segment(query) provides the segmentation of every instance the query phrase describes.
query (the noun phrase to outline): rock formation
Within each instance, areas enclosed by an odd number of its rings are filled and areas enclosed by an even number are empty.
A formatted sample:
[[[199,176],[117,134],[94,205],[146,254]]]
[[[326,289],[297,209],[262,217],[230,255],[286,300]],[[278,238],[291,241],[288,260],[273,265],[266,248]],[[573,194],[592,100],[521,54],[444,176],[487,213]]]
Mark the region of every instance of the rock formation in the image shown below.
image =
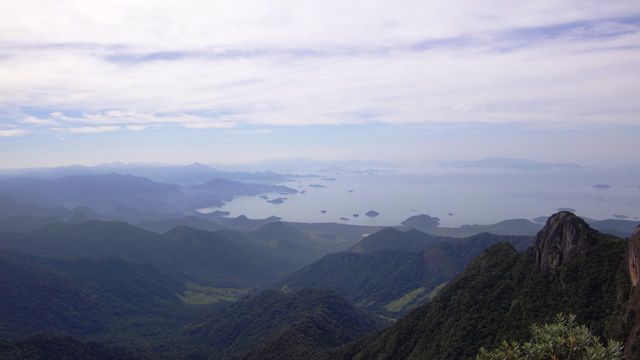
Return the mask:
[[[628,268],[631,281],[634,287],[637,287],[640,277],[640,226],[638,226],[635,231],[630,238],[629,243]]]
[[[543,272],[547,272],[552,270],[586,252],[590,246],[590,235],[595,232],[584,220],[570,212],[562,211],[550,216],[545,226],[538,234],[535,245],[534,244],[536,267]]]

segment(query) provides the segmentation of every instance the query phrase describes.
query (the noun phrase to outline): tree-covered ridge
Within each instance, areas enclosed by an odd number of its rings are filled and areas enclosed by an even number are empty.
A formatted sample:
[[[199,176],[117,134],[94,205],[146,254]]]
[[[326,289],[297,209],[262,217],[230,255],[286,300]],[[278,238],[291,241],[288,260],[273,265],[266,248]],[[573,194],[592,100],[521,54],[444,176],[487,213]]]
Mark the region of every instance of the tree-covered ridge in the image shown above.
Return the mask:
[[[404,232],[390,228],[370,235],[355,246],[354,251],[328,255],[293,274],[277,284],[277,288],[286,291],[296,291],[306,288],[318,288],[327,289],[335,292],[358,306],[393,316],[403,315],[408,310],[426,301],[437,287],[451,280],[485,249],[501,241],[509,241],[521,249],[531,243],[532,237],[504,236],[484,233],[465,238],[436,237],[414,230]]]
[[[541,272],[536,265],[534,249],[529,249],[520,255],[510,244],[502,243],[490,248],[477,258],[453,281],[443,288],[435,298],[379,334],[368,336],[351,345],[324,355],[325,359],[473,359],[481,346],[496,347],[504,340],[523,341],[527,339],[530,324],[550,321],[559,312],[575,314],[578,322],[589,327],[596,336],[625,342],[630,333],[623,328],[623,318],[617,311],[630,295],[619,289],[628,289],[630,285],[626,264],[627,241],[590,230],[587,238],[581,240],[589,243],[584,252],[549,272]],[[637,358],[637,352],[626,356],[632,359]]]
[[[0,360],[70,360],[74,359],[91,360],[149,360],[153,358],[151,355],[134,352],[122,348],[109,346],[94,342],[82,342],[71,337],[41,334],[18,340],[0,340]]]
[[[342,345],[358,338],[382,325],[382,321],[353,307],[341,298],[329,292],[316,290],[305,290],[292,294],[286,294],[275,291],[266,291],[232,305],[188,326],[184,334],[191,349],[201,349],[188,355],[206,354],[212,358],[230,358],[243,357],[251,359],[274,358],[299,358],[321,350]]]

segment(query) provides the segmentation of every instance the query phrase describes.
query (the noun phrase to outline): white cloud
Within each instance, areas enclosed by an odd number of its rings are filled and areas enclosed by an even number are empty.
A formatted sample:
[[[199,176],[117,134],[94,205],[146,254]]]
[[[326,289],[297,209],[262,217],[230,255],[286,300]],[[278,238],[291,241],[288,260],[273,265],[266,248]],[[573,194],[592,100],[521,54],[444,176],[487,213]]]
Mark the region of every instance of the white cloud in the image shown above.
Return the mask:
[[[0,130],[0,137],[17,137],[25,135],[29,132],[26,131],[21,129],[8,129],[4,130]]]
[[[183,127],[191,129],[226,129],[231,128],[235,126],[235,124],[231,122],[197,122],[193,123],[187,123],[183,124]]]
[[[148,127],[147,126],[141,125],[129,125],[125,127],[130,131],[139,132],[144,130]]]
[[[640,4],[636,1],[537,1],[508,6],[499,1],[249,1],[160,1],[56,2],[25,0],[4,6],[0,19],[0,107],[16,113],[25,107],[50,110],[50,116],[23,116],[17,125],[25,127],[83,129],[124,127],[135,132],[149,126],[176,125],[191,129],[226,128],[241,124],[294,125],[328,124],[526,122],[540,124],[637,124],[640,120],[640,50]],[[12,123],[12,116],[0,121]]]
[[[120,130],[120,127],[116,126],[84,126],[80,127],[74,127],[63,129],[58,130],[65,131],[70,133],[79,134],[92,134],[97,133],[112,132]]]

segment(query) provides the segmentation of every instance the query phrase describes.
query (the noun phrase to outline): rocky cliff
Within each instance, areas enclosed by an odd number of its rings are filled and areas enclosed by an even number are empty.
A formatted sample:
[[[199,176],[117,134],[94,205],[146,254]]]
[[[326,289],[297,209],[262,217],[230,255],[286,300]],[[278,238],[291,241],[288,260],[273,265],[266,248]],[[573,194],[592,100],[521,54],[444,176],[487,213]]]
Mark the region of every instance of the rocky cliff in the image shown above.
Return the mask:
[[[630,238],[629,243],[628,268],[631,281],[633,286],[637,288],[640,277],[640,226],[638,226],[635,231]]]
[[[538,234],[534,247],[536,268],[543,272],[548,272],[570,261],[580,255],[585,254],[587,250],[591,247],[591,235],[595,232],[584,220],[570,212],[562,211],[550,216],[545,226]]]

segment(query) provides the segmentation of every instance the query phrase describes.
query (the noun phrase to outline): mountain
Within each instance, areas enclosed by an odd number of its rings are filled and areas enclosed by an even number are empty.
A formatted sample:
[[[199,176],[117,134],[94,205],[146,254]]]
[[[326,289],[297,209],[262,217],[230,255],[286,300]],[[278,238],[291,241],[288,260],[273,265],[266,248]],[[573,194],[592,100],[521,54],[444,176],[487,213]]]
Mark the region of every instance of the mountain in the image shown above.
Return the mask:
[[[118,257],[126,260],[148,264],[189,277],[193,281],[215,286],[230,287],[250,287],[265,281],[272,281],[294,271],[297,267],[264,251],[261,247],[236,243],[221,234],[180,226],[164,234],[157,234],[123,222],[94,220],[76,224],[53,224],[30,233],[20,234],[0,234],[0,249],[42,256],[53,256],[65,258],[91,258]]]
[[[637,339],[638,323],[638,288],[629,280],[629,245],[625,240],[593,230],[583,220],[568,212],[561,212],[551,216],[537,237],[534,246],[523,253],[519,253],[508,243],[496,244],[477,257],[462,273],[447,285],[428,303],[414,310],[403,319],[380,333],[364,337],[348,346],[323,354],[320,359],[473,359],[481,346],[494,347],[503,340],[525,340],[530,324],[546,322],[559,312],[576,314],[578,323],[587,325],[596,335],[632,344],[625,349],[628,359],[638,359]]]
[[[501,235],[535,236],[542,227],[541,224],[525,219],[509,219],[494,224],[480,225],[476,224],[470,225],[463,225],[459,227],[440,227],[439,224],[440,219],[436,217],[432,217],[426,214],[420,214],[408,218],[401,223],[405,228],[414,229],[438,236],[466,237],[485,232]]]
[[[298,192],[297,191],[286,186],[280,185],[246,183],[217,178],[214,178],[204,183],[188,187],[192,190],[205,192],[224,200],[230,200],[230,196],[245,196],[256,195],[266,193],[291,194]]]
[[[195,229],[211,231],[216,231],[222,229],[221,225],[210,220],[207,220],[197,216],[184,216],[184,217],[153,220],[146,220],[138,223],[137,226],[143,229],[161,234],[171,230],[172,229],[181,226],[186,226]]]
[[[424,302],[434,295],[441,286],[452,279],[475,257],[488,247],[502,241],[509,241],[522,250],[531,243],[532,239],[527,237],[500,236],[486,233],[463,239],[436,237],[413,230],[403,232],[389,227],[367,237],[353,247],[351,252],[331,254],[309,265],[277,283],[277,287],[283,291],[297,291],[304,288],[319,288],[331,290],[360,307],[395,317]]]
[[[607,219],[599,220],[587,218],[583,218],[591,227],[601,232],[624,238],[629,237],[640,224],[640,221],[636,220]],[[533,219],[534,222],[544,224],[548,218],[541,216]]]
[[[39,216],[19,215],[0,220],[0,232],[19,233],[31,232],[48,225],[61,222],[61,218],[54,216]]]
[[[58,217],[63,220],[68,220],[76,216],[82,215],[88,218],[94,218],[98,215],[93,210],[85,207],[78,207],[73,209],[69,209],[61,206],[55,207],[42,207],[34,204],[17,202],[15,199],[8,195],[0,193],[0,219],[5,219],[15,217],[29,216],[38,217]]]
[[[71,208],[80,207],[92,209],[103,215],[94,217],[89,214],[88,218],[104,218],[137,221],[162,218],[170,215],[190,213],[200,208],[209,208],[224,205],[223,201],[229,201],[238,196],[253,195],[264,193],[296,193],[293,189],[280,185],[247,183],[216,178],[211,179],[201,184],[187,187],[171,184],[156,182],[143,177],[111,173],[95,175],[78,175],[53,179],[30,178],[26,177],[0,179],[0,194],[5,194],[18,203],[31,203],[36,205],[28,207],[11,206],[10,200],[0,197],[0,215],[6,214],[0,218],[18,215],[30,215],[47,216],[54,215],[56,211],[42,211],[41,207],[56,207]],[[6,205],[8,210],[3,211]]]
[[[290,180],[287,176],[268,171],[260,172],[232,172],[219,170],[197,162],[187,165],[139,164],[108,163],[95,166],[86,166],[76,165],[48,168],[23,169],[19,170],[0,170],[0,176],[7,177],[32,177],[46,179],[56,179],[71,176],[102,175],[115,173],[125,175],[144,177],[162,183],[173,183],[187,186],[199,184],[213,178],[218,178],[235,181],[258,183],[280,183]]]
[[[129,263],[121,259],[109,258],[94,260],[83,259],[67,260],[44,258],[16,253],[0,252],[0,273],[2,277],[0,284],[0,337],[13,337],[29,335],[42,332],[60,332],[79,335],[86,335],[104,332],[113,323],[132,317],[159,311],[180,303],[180,296],[184,291],[185,284],[183,280],[145,265]]]
[[[492,169],[515,170],[538,170],[561,169],[578,169],[583,168],[579,165],[574,163],[553,163],[541,162],[527,159],[496,157],[491,157],[478,160],[462,161],[446,161],[440,162],[439,166],[450,168],[475,169]]]
[[[71,359],[94,360],[133,360],[152,359],[152,357],[120,348],[106,345],[95,342],[82,342],[74,338],[67,336],[41,334],[26,338],[15,340],[0,340],[0,359],[23,360],[66,360]]]
[[[315,352],[347,343],[377,328],[382,322],[354,308],[344,300],[329,292],[314,290],[305,290],[292,294],[285,294],[274,291],[266,291],[245,300],[236,303],[186,328],[187,338],[199,345],[203,354],[206,353],[210,358],[275,359],[301,358]]]
[[[441,238],[415,230],[411,230],[404,232],[394,228],[386,228],[366,237],[352,247],[349,251],[359,253],[372,253],[376,251],[383,250],[420,251],[431,245],[436,244]]]
[[[185,196],[177,185],[157,183],[147,179],[128,175],[107,174],[100,175],[72,176],[51,180],[32,178],[10,178],[0,180],[0,193],[6,193],[19,202],[33,203],[46,206],[62,206],[69,207],[86,206],[101,212],[107,212],[119,207],[128,207],[140,210],[147,210],[151,209],[169,211],[185,206]]]
[[[621,237],[629,237],[640,224],[640,221],[625,220],[615,219],[607,219],[603,220],[587,220],[588,224],[592,227],[602,232],[614,235]]]

